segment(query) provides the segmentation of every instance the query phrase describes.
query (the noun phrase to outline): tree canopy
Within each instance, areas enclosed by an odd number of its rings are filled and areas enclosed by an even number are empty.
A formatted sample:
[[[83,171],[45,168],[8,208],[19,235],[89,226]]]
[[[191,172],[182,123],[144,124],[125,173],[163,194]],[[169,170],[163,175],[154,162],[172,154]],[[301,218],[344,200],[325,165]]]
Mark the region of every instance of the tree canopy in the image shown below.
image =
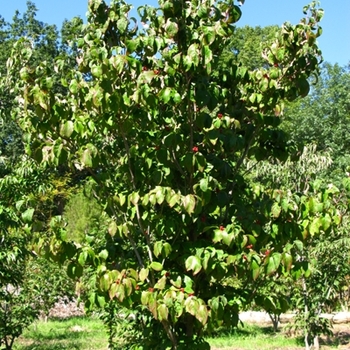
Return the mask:
[[[252,177],[253,168],[266,161],[287,161],[292,151],[285,133],[280,126],[285,104],[307,96],[310,91],[310,80],[320,74],[321,54],[315,39],[322,33],[319,23],[324,12],[314,2],[304,8],[305,17],[296,25],[286,23],[280,28],[237,29],[234,25],[241,17],[241,8],[234,3],[225,1],[159,1],[159,9],[142,5],[138,10],[143,26],[139,28],[136,20],[128,15],[132,7],[123,1],[111,1],[110,6],[101,0],[89,0],[88,23],[82,27],[79,21],[66,23],[64,34],[71,44],[51,47],[55,52],[38,61],[36,55],[41,52],[41,36],[26,36],[29,30],[22,33],[7,64],[8,74],[2,81],[17,98],[11,113],[26,135],[26,151],[42,176],[34,188],[53,171],[65,170],[83,175],[84,181],[103,209],[108,225],[100,225],[107,237],[96,245],[93,239],[102,237],[90,225],[83,228],[89,230],[86,241],[72,242],[60,217],[53,217],[47,228],[49,235],[40,239],[36,247],[53,260],[67,263],[67,273],[73,278],[90,277],[85,299],[87,308],[99,307],[110,311],[117,305],[148,315],[152,318],[141,337],[144,348],[164,349],[209,348],[202,335],[220,326],[237,324],[239,311],[252,301],[263,279],[270,276],[290,275],[296,278],[310,275],[310,263],[301,256],[311,237],[332,232],[341,224],[341,213],[336,204],[338,193],[333,187],[310,186],[308,191],[298,191],[287,186],[276,187],[270,180],[260,183]],[[29,229],[36,230],[36,200],[32,195],[20,220]],[[12,213],[21,209],[16,196],[7,209]],[[268,38],[269,44],[257,55],[259,38]],[[47,37],[50,41],[53,28],[47,27]],[[129,342],[130,349],[137,345]]]

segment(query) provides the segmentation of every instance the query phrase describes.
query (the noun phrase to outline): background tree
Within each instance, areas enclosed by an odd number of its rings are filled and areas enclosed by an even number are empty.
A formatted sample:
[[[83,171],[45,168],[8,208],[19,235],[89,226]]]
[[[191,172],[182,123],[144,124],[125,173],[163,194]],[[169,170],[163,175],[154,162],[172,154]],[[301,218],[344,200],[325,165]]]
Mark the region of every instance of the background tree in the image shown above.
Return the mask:
[[[350,250],[348,233],[348,222],[347,191],[340,192],[332,185],[328,185],[330,189],[336,193],[337,208],[342,218],[342,224],[335,230],[326,229],[324,233],[315,236],[313,228],[317,221],[321,220],[325,222],[329,220],[329,215],[315,217],[309,228],[303,232],[305,240],[304,246],[299,243],[295,246],[298,251],[299,257],[297,263],[303,265],[303,272],[298,271],[293,276],[295,281],[289,285],[288,293],[279,287],[279,282],[268,283],[272,289],[275,284],[275,293],[281,293],[291,301],[291,306],[298,312],[294,327],[304,331],[306,348],[318,348],[318,336],[322,334],[331,334],[329,320],[321,317],[321,313],[329,311],[329,306],[333,310],[340,307],[341,302],[339,298],[343,289],[347,284],[347,277],[350,271],[348,262],[350,255]],[[291,161],[290,158],[286,163],[274,162],[263,162],[252,171],[253,180],[278,188],[288,188],[298,193],[307,193],[311,191],[317,191],[320,187],[325,186],[325,180],[322,175],[332,164],[330,153],[318,151],[316,145],[305,146],[298,160]],[[330,204],[320,204],[320,199],[303,204],[303,211],[316,211],[317,206]],[[258,296],[258,303],[267,310],[271,309],[270,301],[264,304],[265,299],[269,299],[271,294],[267,293],[262,297]],[[308,228],[308,222],[304,220],[301,225]],[[273,231],[278,231],[279,227],[275,227]],[[248,162],[247,167],[252,167]]]
[[[38,236],[42,238],[46,236],[48,241],[47,227],[52,215],[56,215],[63,212],[52,211],[53,206],[58,207],[59,201],[62,197],[57,179],[62,180],[62,169],[44,169],[30,160],[25,152],[25,146],[29,151],[31,144],[27,137],[23,137],[23,132],[12,118],[12,114],[16,106],[15,94],[8,85],[4,84],[2,79],[0,98],[0,186],[1,190],[0,201],[0,213],[1,217],[0,234],[1,247],[0,278],[0,344],[11,350],[14,341],[22,332],[42,311],[46,313],[56,300],[63,295],[71,296],[74,291],[74,287],[63,271],[49,263],[43,264],[43,260],[33,253],[33,245]],[[25,36],[30,42],[33,50],[32,65],[38,65],[43,58],[53,66],[56,55],[71,56],[74,52],[70,52],[64,47],[60,50],[58,31],[55,27],[36,20],[36,6],[28,1],[26,12],[21,16],[17,11],[11,23],[0,20],[0,73],[3,80],[6,70],[6,62],[11,53],[12,47],[19,38]],[[65,92],[57,78],[53,86],[58,91]],[[66,38],[69,34],[69,23],[80,24],[76,22],[67,22]],[[33,217],[37,223],[31,225]],[[19,73],[14,79],[20,79]],[[67,45],[67,38],[62,44]],[[64,191],[69,192],[66,185]]]
[[[305,99],[289,105],[286,111],[285,119],[282,125],[283,129],[289,134],[293,142],[308,144],[315,143],[319,151],[328,151],[332,159],[332,164],[323,175],[325,179],[333,181],[340,186],[342,179],[348,171],[349,157],[349,132],[348,128],[350,113],[349,100],[350,102],[350,72],[348,67],[343,68],[338,65],[332,65],[325,62],[322,66],[321,74],[317,82],[313,87],[309,96]]]
[[[241,63],[244,66],[251,70],[264,68],[268,68],[268,64],[263,54],[270,47],[279,31],[279,26],[269,26],[263,27],[257,26],[255,27],[245,26],[243,27],[235,27],[234,34],[231,38],[221,57],[222,64],[227,61],[228,62],[233,61],[237,64]]]

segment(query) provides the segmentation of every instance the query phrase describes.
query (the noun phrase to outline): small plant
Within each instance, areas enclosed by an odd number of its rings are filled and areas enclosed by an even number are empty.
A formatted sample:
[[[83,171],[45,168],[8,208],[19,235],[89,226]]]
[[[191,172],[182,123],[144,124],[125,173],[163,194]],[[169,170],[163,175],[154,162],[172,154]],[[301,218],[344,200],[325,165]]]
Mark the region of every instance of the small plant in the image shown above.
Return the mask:
[[[31,292],[27,285],[19,287],[15,287],[11,285],[8,285],[0,290],[0,346],[4,346],[4,349],[11,350],[13,346],[15,339],[19,337],[23,332],[39,315],[39,309],[32,303],[35,298],[31,298]]]

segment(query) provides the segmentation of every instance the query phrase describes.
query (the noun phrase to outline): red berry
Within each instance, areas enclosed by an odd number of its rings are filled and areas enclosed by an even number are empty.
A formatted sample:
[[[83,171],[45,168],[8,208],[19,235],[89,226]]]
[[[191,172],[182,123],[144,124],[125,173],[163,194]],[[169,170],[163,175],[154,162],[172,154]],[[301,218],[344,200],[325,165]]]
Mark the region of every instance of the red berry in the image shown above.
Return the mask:
[[[139,285],[136,285],[135,290],[139,290],[140,289]]]
[[[251,249],[254,247],[252,246],[254,245],[250,244],[246,246],[247,249]]]
[[[221,231],[224,231],[225,229],[225,227],[221,225],[220,228]]]
[[[270,250],[266,250],[265,252],[265,256],[268,256],[270,254]]]
[[[167,271],[165,274],[166,277],[169,277],[170,275],[169,271],[168,273]]]
[[[192,149],[194,153],[198,152],[198,150],[199,150],[197,146],[194,146]]]
[[[180,290],[183,294],[184,292],[184,288],[180,288]]]
[[[222,113],[218,113],[218,117],[220,120],[223,116]]]
[[[154,288],[149,288],[148,291],[150,292],[154,292]]]
[[[243,258],[246,262],[247,260],[247,256],[245,255],[244,254]]]
[[[158,75],[159,74],[159,70],[157,69],[155,69],[154,72],[154,74]]]
[[[189,296],[189,297],[194,296],[194,293],[190,293]]]

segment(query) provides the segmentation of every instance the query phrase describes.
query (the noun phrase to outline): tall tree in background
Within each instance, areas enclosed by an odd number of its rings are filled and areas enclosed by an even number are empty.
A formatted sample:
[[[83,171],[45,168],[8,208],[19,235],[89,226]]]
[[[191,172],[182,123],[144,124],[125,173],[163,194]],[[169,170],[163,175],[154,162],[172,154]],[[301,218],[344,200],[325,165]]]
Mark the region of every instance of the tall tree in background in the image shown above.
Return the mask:
[[[277,26],[255,27],[246,26],[242,27],[235,27],[234,34],[231,38],[221,57],[221,62],[232,61],[238,64],[240,63],[251,70],[264,68],[268,68],[269,65],[264,57],[264,52],[270,47],[279,31],[279,27]]]
[[[58,215],[57,209],[61,197],[69,194],[69,185],[64,184],[64,192],[59,185],[59,180],[62,180],[62,169],[44,169],[30,159],[25,152],[25,148],[29,151],[32,144],[12,117],[17,104],[16,95],[8,84],[1,84],[0,95],[0,237],[1,245],[0,268],[0,345],[5,345],[6,349],[11,349],[15,338],[19,336],[25,327],[29,325],[43,308],[46,312],[59,295],[72,293],[72,285],[58,268],[47,262],[46,264],[33,253],[32,247],[36,234],[47,237],[46,228],[52,215]],[[58,31],[55,26],[46,24],[36,19],[36,7],[32,2],[28,2],[26,11],[22,16],[17,12],[9,24],[0,17],[0,71],[2,80],[6,72],[6,65],[16,40],[26,37],[33,50],[31,65],[38,66],[43,59],[53,68],[55,58],[61,56],[71,58],[75,53],[74,48],[68,48],[67,40],[81,20],[66,21],[64,27],[64,40],[60,43]],[[64,93],[59,77],[54,79],[53,87],[57,92]],[[62,286],[62,289],[49,286],[51,282]],[[36,220],[35,227],[30,226],[33,216]],[[14,79],[21,79],[19,73]],[[52,291],[49,295],[46,290]]]
[[[350,71],[349,67],[340,67],[338,64],[332,65],[328,63],[323,63],[321,73],[316,84],[312,86],[310,95],[306,98],[295,103],[289,104],[285,114],[284,121],[282,125],[283,129],[287,132],[295,143],[316,144],[318,150],[330,152],[333,164],[323,175],[327,180],[331,179],[339,185],[343,177],[350,172],[350,131],[349,127],[350,115]]]

